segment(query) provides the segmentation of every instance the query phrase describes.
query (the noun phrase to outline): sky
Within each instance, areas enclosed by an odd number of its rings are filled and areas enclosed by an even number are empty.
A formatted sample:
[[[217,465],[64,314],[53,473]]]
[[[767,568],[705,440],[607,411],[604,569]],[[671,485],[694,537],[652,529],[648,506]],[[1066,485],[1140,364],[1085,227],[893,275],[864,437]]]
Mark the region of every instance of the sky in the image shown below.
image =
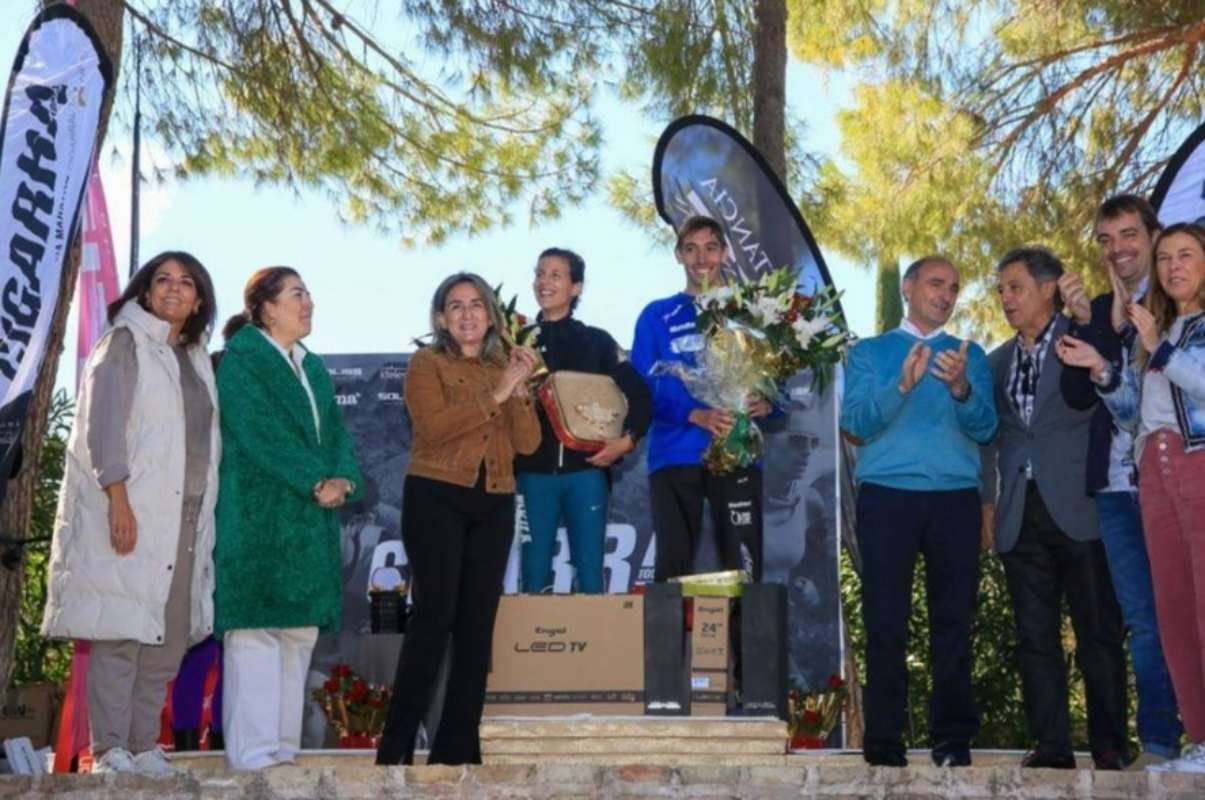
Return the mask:
[[[636,317],[647,302],[682,290],[685,278],[671,251],[622,218],[599,192],[584,205],[566,210],[560,218],[531,227],[520,210],[513,225],[474,237],[455,236],[440,247],[403,247],[398,237],[338,222],[334,201],[314,191],[297,195],[288,190],[256,187],[252,180],[205,178],[142,184],[139,253],[142,261],[165,249],[183,249],[196,255],[213,275],[220,320],[241,310],[243,283],[260,266],[286,264],[300,271],[316,302],[313,332],[305,344],[317,353],[409,352],[414,338],[427,332],[431,294],[443,277],[457,270],[477,271],[493,284],[503,283],[505,295],[518,294],[519,310],[530,314],[538,310],[532,297],[531,280],[537,254],[549,245],[574,249],[586,259],[586,285],[576,317],[609,331],[623,347],[630,347]],[[603,89],[594,110],[604,129],[603,175],[624,167],[649,176],[656,139],[671,119],[653,120]],[[839,144],[834,114],[848,98],[841,81],[828,81],[804,65],[790,63],[787,84],[788,107],[807,119],[806,149],[835,154]],[[121,281],[129,265],[130,185],[129,134],[114,125],[104,145],[100,161]],[[874,333],[874,274],[827,251],[822,239],[820,245],[854,333],[865,336]],[[31,17],[30,4],[3,0],[5,6],[24,7],[26,12],[0,16],[0,62],[7,78],[22,34]],[[73,388],[75,368],[75,311],[73,306],[57,383]],[[143,130],[143,175],[151,175],[151,166],[170,168],[171,160],[149,131]]]

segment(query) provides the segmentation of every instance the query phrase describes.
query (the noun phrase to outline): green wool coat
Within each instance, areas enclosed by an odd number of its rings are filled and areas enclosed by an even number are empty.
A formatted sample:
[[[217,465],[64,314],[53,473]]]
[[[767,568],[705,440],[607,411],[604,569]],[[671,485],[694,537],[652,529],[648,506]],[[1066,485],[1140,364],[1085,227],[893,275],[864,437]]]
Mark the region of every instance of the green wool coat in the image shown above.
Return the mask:
[[[357,491],[347,500],[357,500],[363,483],[352,443],[335,398],[333,382],[319,357],[307,352],[302,364],[314,395],[320,420],[321,442],[317,434],[307,393],[290,365],[261,331],[248,324],[230,339],[217,372],[223,446],[216,517],[215,572],[215,635],[232,629],[318,626],[323,633],[338,630],[342,600],[339,512],[320,508],[312,493],[319,480],[339,477],[354,482]]]

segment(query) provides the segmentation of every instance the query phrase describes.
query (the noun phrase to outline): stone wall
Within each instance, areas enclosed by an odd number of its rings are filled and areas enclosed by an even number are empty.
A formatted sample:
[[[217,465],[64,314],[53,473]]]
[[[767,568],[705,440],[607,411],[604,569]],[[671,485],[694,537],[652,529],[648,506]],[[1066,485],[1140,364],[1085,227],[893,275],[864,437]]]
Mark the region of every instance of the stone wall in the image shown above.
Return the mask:
[[[533,799],[670,797],[677,798],[767,798],[933,800],[940,798],[1010,798],[1130,800],[1200,800],[1205,797],[1205,775],[1036,770],[1005,766],[941,769],[920,766],[903,769],[873,768],[852,764],[773,767],[689,766],[684,767],[496,764],[468,768],[435,766],[380,768],[360,763],[321,768],[282,767],[259,773],[198,772],[160,779],[135,776],[54,775],[35,778],[0,776],[0,800],[23,798],[34,800],[266,800],[406,798],[529,798]]]

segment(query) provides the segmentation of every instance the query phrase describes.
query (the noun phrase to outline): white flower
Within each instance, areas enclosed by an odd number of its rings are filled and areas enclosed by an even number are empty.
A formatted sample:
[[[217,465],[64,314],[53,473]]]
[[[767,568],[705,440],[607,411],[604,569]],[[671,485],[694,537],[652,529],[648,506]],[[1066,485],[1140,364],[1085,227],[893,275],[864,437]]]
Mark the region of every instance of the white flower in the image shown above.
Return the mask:
[[[714,306],[719,307],[723,307],[729,299],[734,296],[734,290],[725,285],[720,285],[713,288],[710,288],[700,294],[697,299],[697,303],[700,307],[705,309]]]
[[[831,321],[825,316],[821,315],[810,320],[801,316],[792,323],[792,328],[795,333],[801,347],[806,348],[814,337],[829,327]]]
[[[790,295],[776,295],[761,294],[748,310],[766,327],[777,322],[781,316],[790,308],[791,300]]]

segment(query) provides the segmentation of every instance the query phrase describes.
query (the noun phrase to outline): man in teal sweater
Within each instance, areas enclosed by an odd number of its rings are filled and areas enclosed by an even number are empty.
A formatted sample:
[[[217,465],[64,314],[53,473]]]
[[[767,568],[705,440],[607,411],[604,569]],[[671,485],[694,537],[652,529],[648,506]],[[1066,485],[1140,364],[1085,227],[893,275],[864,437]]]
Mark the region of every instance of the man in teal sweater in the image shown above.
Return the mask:
[[[902,734],[905,725],[907,628],[914,568],[918,554],[925,558],[934,692],[930,705],[933,762],[940,766],[970,765],[970,741],[980,726],[972,692],[970,629],[976,602],[981,521],[979,444],[990,443],[998,425],[991,376],[982,347],[944,332],[959,292],[959,272],[946,258],[930,255],[908,266],[901,284],[908,312],[898,329],[858,342],[847,358],[841,428],[859,442],[857,466],[857,535],[862,561],[863,611],[867,640],[864,757],[871,765],[906,766]]]

